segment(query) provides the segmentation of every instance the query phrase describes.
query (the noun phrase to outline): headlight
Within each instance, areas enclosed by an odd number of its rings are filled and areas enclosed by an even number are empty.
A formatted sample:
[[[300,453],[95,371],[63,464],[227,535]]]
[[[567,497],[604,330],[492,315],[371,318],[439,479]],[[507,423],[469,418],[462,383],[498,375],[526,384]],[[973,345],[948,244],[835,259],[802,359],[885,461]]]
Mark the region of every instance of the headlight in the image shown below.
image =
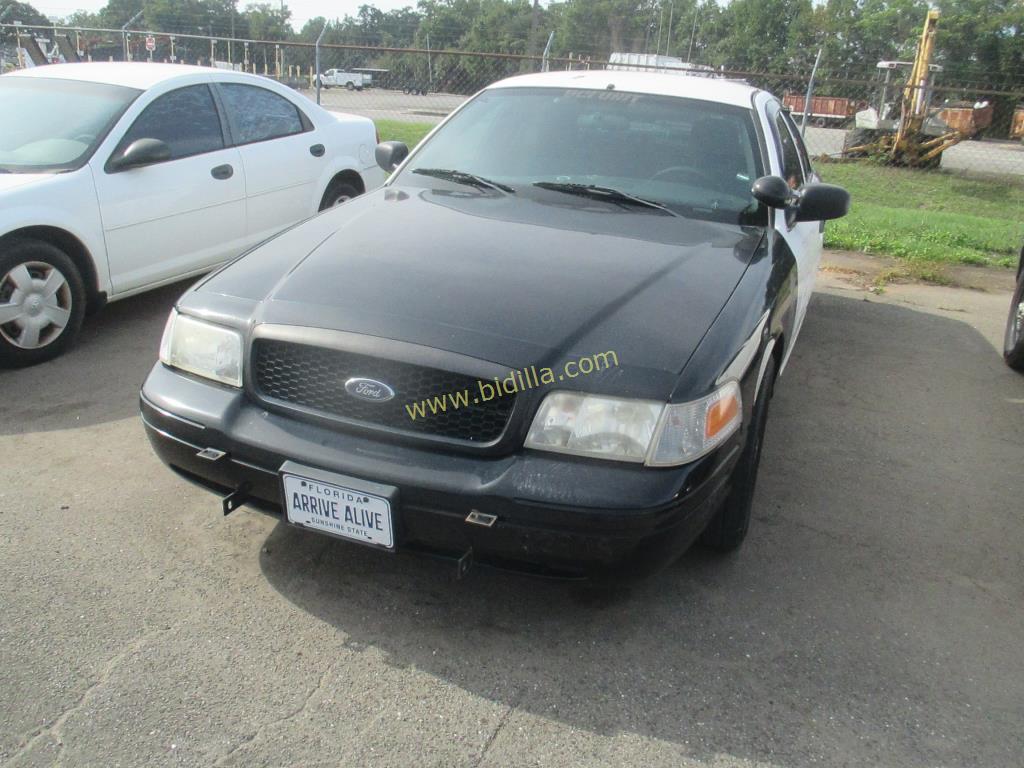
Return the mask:
[[[160,361],[166,365],[231,386],[240,387],[242,383],[242,338],[238,332],[225,327],[205,322],[172,310],[165,329],[160,348]]]
[[[534,419],[525,442],[528,448],[660,466],[671,466],[691,462],[713,450],[738,429],[742,419],[742,404],[739,386],[731,380],[708,396],[688,403],[667,405],[653,401],[615,398],[567,392],[552,392],[545,398]]]
[[[545,398],[534,419],[525,443],[526,447],[572,454],[643,463],[664,405],[658,402],[615,398],[567,392],[552,392]]]
[[[653,466],[672,466],[690,462],[707,454],[736,432],[742,421],[742,403],[740,390],[736,381],[730,381],[708,396],[692,402],[666,405],[660,422],[654,448],[647,460],[647,464]]]

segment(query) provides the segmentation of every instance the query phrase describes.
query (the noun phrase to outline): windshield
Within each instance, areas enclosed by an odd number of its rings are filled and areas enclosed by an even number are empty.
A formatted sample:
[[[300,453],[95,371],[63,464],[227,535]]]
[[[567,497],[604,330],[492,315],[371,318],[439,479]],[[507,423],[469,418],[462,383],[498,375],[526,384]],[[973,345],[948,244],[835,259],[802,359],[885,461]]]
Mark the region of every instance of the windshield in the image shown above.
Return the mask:
[[[83,165],[119,117],[140,92],[135,89],[89,82],[35,77],[0,77],[0,112],[4,124],[0,132],[0,172],[38,172],[72,170]]]
[[[675,97],[600,90],[545,88],[499,88],[486,91],[471,101],[413,156],[401,175],[401,183],[422,186],[436,184],[417,170],[453,169],[515,188],[517,194],[543,195],[553,199],[559,185],[590,185],[619,191],[659,204],[685,216],[743,224],[763,224],[767,215],[751,194],[751,185],[763,172],[751,109]],[[581,195],[578,188],[573,196],[560,194],[562,204],[594,207],[596,195]],[[614,205],[617,199],[605,195],[605,205]],[[533,185],[544,183],[543,192]]]

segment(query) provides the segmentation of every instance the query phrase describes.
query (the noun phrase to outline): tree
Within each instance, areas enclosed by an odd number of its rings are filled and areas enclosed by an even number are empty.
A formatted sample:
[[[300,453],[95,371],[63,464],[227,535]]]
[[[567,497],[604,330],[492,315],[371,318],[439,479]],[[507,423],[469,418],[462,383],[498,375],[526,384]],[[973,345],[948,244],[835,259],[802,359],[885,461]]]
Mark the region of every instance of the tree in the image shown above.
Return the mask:
[[[1024,4],[1019,0],[939,0],[937,4],[941,12],[936,39],[938,56],[947,71],[947,76],[960,80],[985,82],[996,87],[1010,87],[1024,78]]]
[[[27,26],[49,26],[52,22],[28,2],[7,2],[0,0],[0,12],[3,16],[3,23],[11,23],[18,21]]]
[[[714,58],[729,70],[784,72],[804,67],[808,56],[813,62],[813,8],[810,0],[733,0],[723,12],[722,25],[723,34],[713,53]]]

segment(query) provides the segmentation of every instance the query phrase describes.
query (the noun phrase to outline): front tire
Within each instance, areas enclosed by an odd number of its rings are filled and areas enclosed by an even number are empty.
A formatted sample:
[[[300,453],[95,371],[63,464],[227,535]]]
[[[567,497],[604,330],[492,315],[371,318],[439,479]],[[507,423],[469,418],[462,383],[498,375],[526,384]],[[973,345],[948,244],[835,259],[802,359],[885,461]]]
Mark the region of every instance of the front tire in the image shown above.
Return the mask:
[[[1011,303],[1004,340],[1004,359],[1007,365],[1015,370],[1024,372],[1024,271],[1018,278],[1018,281]]]
[[[0,367],[13,368],[35,365],[57,357],[73,344],[80,330],[85,313],[86,291],[81,275],[72,260],[62,251],[49,243],[33,240],[16,240],[0,252]]]
[[[748,534],[757,477],[761,456],[770,399],[773,393],[776,365],[774,357],[770,357],[763,376],[761,388],[752,410],[752,421],[744,448],[731,479],[732,487],[721,508],[715,515],[701,536],[700,543],[708,548],[721,552],[733,551],[740,546]]]

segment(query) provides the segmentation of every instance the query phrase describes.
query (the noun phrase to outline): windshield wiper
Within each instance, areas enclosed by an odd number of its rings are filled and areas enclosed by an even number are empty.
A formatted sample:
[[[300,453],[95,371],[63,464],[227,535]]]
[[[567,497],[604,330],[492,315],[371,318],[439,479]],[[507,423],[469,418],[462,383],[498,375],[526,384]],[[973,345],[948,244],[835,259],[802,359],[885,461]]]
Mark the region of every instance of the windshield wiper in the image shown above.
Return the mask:
[[[533,186],[548,190],[566,193],[605,201],[622,205],[631,205],[659,210],[673,216],[681,215],[660,203],[642,198],[613,188],[596,185],[573,183],[543,182],[535,182]]]
[[[451,169],[427,168],[416,168],[411,173],[428,176],[480,188],[494,189],[509,193],[516,193],[513,187],[468,172]]]

